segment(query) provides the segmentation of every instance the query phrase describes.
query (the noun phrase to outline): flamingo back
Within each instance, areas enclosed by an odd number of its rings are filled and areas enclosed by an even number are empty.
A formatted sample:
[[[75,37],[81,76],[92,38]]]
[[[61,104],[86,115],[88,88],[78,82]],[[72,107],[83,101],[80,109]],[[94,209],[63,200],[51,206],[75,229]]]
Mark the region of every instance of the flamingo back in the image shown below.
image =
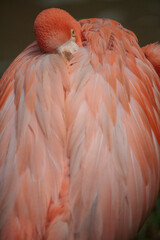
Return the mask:
[[[160,84],[159,77],[139,46],[135,35],[130,31],[125,29],[118,23],[112,20],[93,19],[81,20],[83,45],[67,65],[62,57],[55,53],[49,54],[41,52],[36,42],[32,44],[19,55],[2,77],[0,84],[1,95],[0,102],[0,147],[1,151],[0,156],[0,229],[1,239],[54,239],[59,240],[66,239],[93,240],[106,239],[112,240],[119,239],[133,239],[136,233],[150,212],[154,205],[158,193],[160,176]]]

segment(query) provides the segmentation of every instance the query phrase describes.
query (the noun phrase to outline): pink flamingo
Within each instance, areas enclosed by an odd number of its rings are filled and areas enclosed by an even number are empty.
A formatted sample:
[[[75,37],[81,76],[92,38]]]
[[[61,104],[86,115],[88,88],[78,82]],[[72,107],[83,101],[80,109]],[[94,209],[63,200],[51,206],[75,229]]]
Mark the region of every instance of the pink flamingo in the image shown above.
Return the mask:
[[[65,11],[58,9],[50,9],[42,11],[35,20],[34,29],[36,37],[36,41],[27,47],[13,62],[3,75],[0,82],[0,240],[76,240],[124,240],[133,239],[136,233],[152,210],[158,194],[160,177],[160,47],[157,43],[149,45],[141,49],[134,34],[115,21],[107,19],[86,19],[78,22]]]

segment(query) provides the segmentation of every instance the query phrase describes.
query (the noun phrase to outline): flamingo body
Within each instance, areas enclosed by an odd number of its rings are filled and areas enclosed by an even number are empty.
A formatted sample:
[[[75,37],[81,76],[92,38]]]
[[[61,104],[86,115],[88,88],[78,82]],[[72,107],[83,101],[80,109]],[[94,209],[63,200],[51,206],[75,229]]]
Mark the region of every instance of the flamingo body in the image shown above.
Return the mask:
[[[146,49],[141,49],[134,34],[113,20],[105,19],[89,19],[80,21],[81,35],[77,42],[79,49],[72,55],[72,59],[66,62],[61,54],[55,52],[52,43],[52,49],[46,50],[46,44],[39,46],[36,41],[26,48],[13,62],[4,74],[0,82],[0,191],[0,235],[2,240],[39,240],[43,239],[48,240],[71,240],[78,239],[82,240],[93,239],[124,240],[133,239],[136,233],[152,209],[156,200],[159,188],[160,168],[160,80],[155,67],[160,65],[160,59],[156,50],[155,53],[158,60],[153,64],[145,53]],[[150,47],[160,49],[159,44]]]

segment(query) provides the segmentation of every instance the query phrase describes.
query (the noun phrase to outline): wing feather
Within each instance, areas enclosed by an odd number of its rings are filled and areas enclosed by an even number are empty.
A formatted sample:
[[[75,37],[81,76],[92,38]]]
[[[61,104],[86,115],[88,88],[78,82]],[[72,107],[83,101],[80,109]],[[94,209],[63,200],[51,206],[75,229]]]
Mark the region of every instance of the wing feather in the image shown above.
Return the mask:
[[[75,235],[79,239],[106,239],[106,235],[109,239],[132,239],[153,207],[158,192],[160,175],[159,174],[160,161],[159,148],[160,124],[158,116],[159,114],[159,100],[157,92],[159,85],[156,74],[145,58],[143,53],[138,45],[134,34],[124,29],[119,25],[108,20],[104,21],[92,19],[89,23],[88,20],[81,21],[83,33],[86,40],[85,45],[85,50],[83,49],[77,53],[70,63],[71,69],[71,82],[70,91],[67,97],[67,101],[68,149],[70,160],[70,203],[72,219],[71,228]],[[100,31],[105,21],[105,27],[111,29],[108,33],[110,37],[109,43],[107,36],[103,55],[98,49],[99,45],[94,43],[104,41],[104,29]],[[95,29],[98,31],[95,36]],[[90,61],[88,61],[88,56],[90,56]],[[92,25],[91,29],[87,26]]]
[[[68,66],[58,54],[46,54],[41,52],[36,43],[32,44],[19,55],[4,74],[0,82],[0,151],[0,173],[0,224],[0,233],[3,239],[83,239],[114,239],[132,239],[150,212],[155,202],[159,188],[160,174],[160,101],[159,95],[160,85],[159,78],[150,62],[146,58],[133,33],[125,29],[115,21],[98,19],[81,20],[83,39],[83,46],[73,57]]]
[[[67,159],[64,154],[66,133],[65,120],[64,89],[68,88],[68,75],[66,66],[62,58],[56,54],[49,55],[41,53],[36,43],[33,43],[18,56],[3,76],[0,83],[0,91],[2,95],[1,101],[0,120],[0,180],[0,234],[3,239],[41,239],[45,232],[47,216],[50,206],[54,206],[55,203],[59,205],[59,209],[67,204],[66,195],[61,202],[61,192],[63,188],[63,179],[69,170],[65,167]],[[55,218],[65,215],[68,210],[67,210],[58,213],[52,220],[52,226],[56,222]],[[47,231],[54,235],[58,231],[59,227]],[[48,221],[48,230],[50,223]]]

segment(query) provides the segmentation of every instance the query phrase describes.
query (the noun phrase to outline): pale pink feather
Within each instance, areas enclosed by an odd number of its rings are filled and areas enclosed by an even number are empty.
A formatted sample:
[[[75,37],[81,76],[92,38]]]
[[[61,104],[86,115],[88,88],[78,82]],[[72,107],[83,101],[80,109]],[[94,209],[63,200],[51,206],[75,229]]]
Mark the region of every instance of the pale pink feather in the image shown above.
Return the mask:
[[[92,239],[96,240],[105,239],[121,239],[125,240],[133,238],[153,207],[158,193],[160,176],[160,80],[152,65],[153,61],[149,62],[137,42],[136,36],[116,22],[111,20],[92,19],[80,21],[83,35],[83,45],[67,65],[61,56],[55,53],[47,54],[41,52],[36,42],[27,47],[15,60],[4,74],[0,83],[1,96],[0,101],[0,222],[0,235],[2,240],[11,239],[15,240],[45,239],[49,240],[76,239],[83,240]]]

